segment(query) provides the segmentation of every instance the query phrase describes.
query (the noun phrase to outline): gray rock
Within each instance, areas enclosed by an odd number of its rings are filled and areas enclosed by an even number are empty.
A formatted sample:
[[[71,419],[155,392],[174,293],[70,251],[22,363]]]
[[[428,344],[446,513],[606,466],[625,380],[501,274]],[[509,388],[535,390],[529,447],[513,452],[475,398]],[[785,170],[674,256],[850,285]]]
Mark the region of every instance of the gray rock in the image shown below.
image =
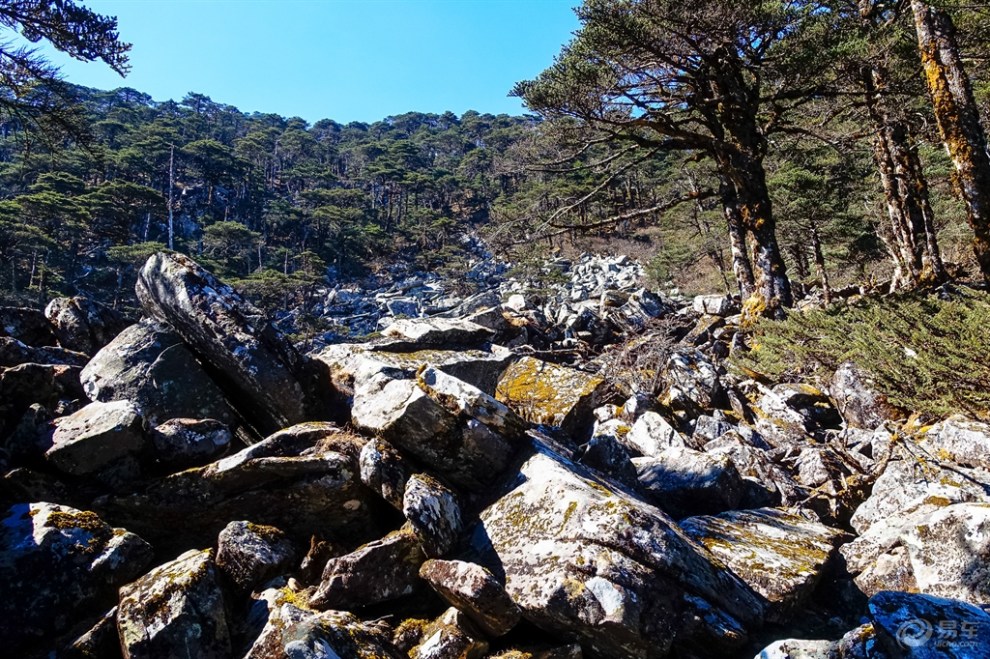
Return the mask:
[[[742,477],[729,458],[673,446],[654,458],[637,458],[632,461],[636,467],[639,490],[653,503],[675,517],[723,512],[737,507],[745,489]]]
[[[11,337],[0,337],[0,366],[9,367],[27,363],[68,365],[82,367],[90,358],[82,353],[58,347],[50,346],[33,347]]]
[[[282,529],[297,541],[307,542],[311,536],[333,537],[339,534],[357,541],[378,536],[381,532],[372,495],[359,480],[357,458],[359,446],[367,441],[323,423],[307,424],[275,434],[261,442],[204,467],[193,468],[149,482],[141,491],[132,494],[111,496],[97,504],[115,519],[120,519],[152,540],[156,546],[178,550],[212,545],[218,534],[230,520],[247,519]]]
[[[107,344],[129,324],[116,310],[82,296],[70,298],[55,298],[45,307],[45,314],[51,325],[60,345],[65,348],[91,355]]]
[[[662,416],[658,412],[646,411],[641,413],[624,438],[620,438],[623,444],[634,451],[638,455],[646,457],[655,457],[670,448],[687,446],[683,436]]]
[[[383,499],[397,509],[401,511],[403,507],[403,500],[406,484],[412,471],[412,467],[404,457],[393,447],[382,439],[370,441],[363,447],[360,456],[360,476],[363,483],[372,490],[381,495]]]
[[[505,591],[504,587],[495,578],[490,571],[477,564],[463,561],[431,560],[426,561],[420,568],[419,576],[431,586],[446,602],[465,613],[486,634],[492,637],[499,637],[510,631],[520,620],[521,612]]]
[[[402,511],[427,556],[436,558],[444,555],[449,551],[461,533],[463,526],[460,506],[455,494],[434,478],[426,474],[416,474],[409,479],[404,490]]]
[[[694,311],[700,314],[705,314],[726,317],[738,312],[738,306],[731,297],[722,295],[699,295],[694,298],[693,303],[693,307]]]
[[[429,348],[455,349],[460,348],[478,348],[491,339],[494,333],[487,328],[465,320],[439,318],[401,319],[394,322],[383,332],[384,336],[392,340],[388,345],[388,349],[396,352],[411,351]]]
[[[538,447],[538,452],[525,463],[507,487],[505,495],[482,512],[472,542],[486,565],[497,575],[504,575],[506,590],[528,620],[545,630],[572,635],[593,655],[620,658],[655,658],[667,656],[674,648],[712,653],[727,652],[745,642],[745,626],[758,623],[764,610],[760,598],[738,578],[718,566],[708,551],[687,538],[667,516],[656,509],[612,490],[584,470],[544,447]]]
[[[906,527],[899,538],[906,548],[917,587],[922,593],[979,603],[990,603],[990,504],[960,503],[947,506],[928,515],[924,520]]]
[[[875,382],[869,374],[854,364],[847,362],[839,367],[833,377],[829,390],[838,410],[849,427],[872,430],[889,420],[896,420],[904,418],[904,413],[888,401],[887,396],[879,392]]]
[[[135,405],[127,401],[117,401],[109,403],[90,403],[74,414],[56,420],[52,440],[53,444],[46,454],[48,461],[62,472],[74,475],[92,474],[124,458],[135,456],[145,448],[147,441],[144,429],[144,421]]]
[[[362,546],[353,552],[330,560],[325,567],[320,584],[309,600],[309,606],[319,610],[371,605],[395,599],[413,593],[418,584],[418,569],[426,559],[418,539],[411,529],[405,528],[381,539]]]
[[[185,656],[207,659],[228,659],[231,654],[231,643],[223,595],[212,559],[212,550],[199,551],[191,550],[171,561],[156,568],[136,581],[120,589],[120,601],[118,606],[117,625],[122,653],[125,659],[150,659]]]
[[[990,424],[972,420],[960,415],[955,415],[932,426],[918,444],[939,460],[947,460],[964,466],[990,469]]]
[[[176,471],[208,463],[223,454],[231,446],[232,434],[226,425],[214,419],[196,419],[174,418],[153,428],[150,433],[151,445],[154,459],[158,466],[170,471]]]
[[[410,659],[471,659],[485,656],[489,648],[488,643],[464,614],[455,608],[450,608],[438,618],[423,628],[422,641],[409,652]]]
[[[392,645],[386,634],[376,626],[361,621],[352,614],[340,611],[315,612],[293,604],[287,591],[270,591],[270,609],[268,622],[243,659],[407,659],[405,655]]]
[[[176,333],[161,324],[145,321],[125,329],[103,348],[95,354],[83,370],[80,377],[83,387],[90,400],[104,402],[119,400],[129,400],[135,403],[153,426],[173,418],[214,418],[229,424],[236,423],[237,417],[220,390]]]
[[[613,434],[600,434],[596,433],[588,442],[581,447],[575,455],[579,462],[629,487],[635,487],[637,474],[629,452]],[[628,430],[628,426],[618,421],[613,421]]]
[[[785,639],[773,643],[762,650],[754,659],[836,659],[834,642],[823,640],[811,640]]]
[[[717,415],[701,415],[696,420],[692,440],[694,445],[699,446],[703,445],[733,430],[733,425],[727,421],[721,413]]]
[[[140,538],[119,528],[112,528],[94,513],[51,503],[15,504],[8,509],[0,527],[0,583],[4,584],[4,595],[0,599],[0,636],[4,641],[4,653],[8,656],[29,656],[28,648],[53,645],[53,634],[66,631],[70,626],[115,598],[116,589],[139,575],[152,561],[152,548]]]
[[[306,420],[327,418],[336,411],[324,406],[329,402],[318,400],[316,373],[288,341],[265,321],[259,312],[239,295],[189,258],[179,254],[158,253],[149,258],[139,274],[135,291],[146,314],[167,324],[180,336],[199,358],[225,377],[226,386],[238,396],[230,398],[243,415],[252,422],[261,433],[268,433]],[[330,386],[327,382],[323,394],[330,396]]]
[[[230,580],[243,590],[248,591],[268,581],[274,577],[287,573],[294,565],[298,556],[295,546],[283,532],[275,527],[250,523],[246,521],[235,521],[229,523],[218,536],[217,544],[216,565]]]
[[[55,411],[63,402],[84,399],[84,394],[79,382],[80,367],[27,363],[21,365],[0,370],[0,422],[8,427],[16,424],[25,412],[33,405],[38,404],[51,411]]]
[[[767,618],[772,622],[785,623],[794,612],[806,603],[846,534],[801,516],[792,510],[767,508],[758,510],[728,512],[715,516],[692,517],[681,521],[681,529],[707,548],[767,601]]]
[[[0,335],[13,338],[29,346],[55,346],[57,342],[51,325],[43,312],[36,309],[30,308],[3,306],[0,310]]]
[[[709,358],[696,349],[680,349],[669,358],[667,365],[667,379],[668,386],[664,401],[671,409],[680,410],[693,414],[724,408],[728,403],[724,389],[719,378],[718,369]]]
[[[926,595],[889,591],[882,591],[869,600],[869,613],[880,644],[892,659],[985,659],[987,650],[990,646],[990,616],[986,611],[964,602]]]

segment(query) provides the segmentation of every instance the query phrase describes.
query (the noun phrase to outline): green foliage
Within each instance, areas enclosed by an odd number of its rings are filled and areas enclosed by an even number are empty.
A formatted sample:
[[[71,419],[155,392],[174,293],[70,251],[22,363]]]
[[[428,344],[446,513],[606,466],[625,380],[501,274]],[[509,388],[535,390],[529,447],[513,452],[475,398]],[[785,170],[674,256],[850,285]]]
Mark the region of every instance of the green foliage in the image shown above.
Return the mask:
[[[906,409],[938,417],[961,411],[983,418],[990,418],[990,355],[985,348],[990,342],[990,294],[960,286],[939,294],[918,292],[882,298],[865,298],[854,304],[801,313],[793,311],[785,321],[760,321],[752,332],[750,352],[734,355],[734,364],[777,379],[823,383],[844,361],[851,361],[870,373],[891,402]]]

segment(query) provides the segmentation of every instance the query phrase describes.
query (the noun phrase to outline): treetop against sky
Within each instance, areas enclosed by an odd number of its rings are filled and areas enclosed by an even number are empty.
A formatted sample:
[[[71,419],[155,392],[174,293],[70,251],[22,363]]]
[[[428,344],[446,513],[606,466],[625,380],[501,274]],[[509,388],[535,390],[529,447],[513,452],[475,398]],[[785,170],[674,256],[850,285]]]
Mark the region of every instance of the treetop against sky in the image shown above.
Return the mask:
[[[518,99],[506,96],[516,81],[533,77],[549,63],[579,24],[572,10],[579,0],[88,0],[86,6],[100,14],[117,16],[121,39],[133,43],[131,72],[125,80],[100,63],[81,63],[40,44],[41,51],[55,63],[69,82],[96,88],[134,87],[158,100],[179,99],[192,90],[244,110],[299,116],[311,122],[327,117],[340,122],[370,121],[409,111],[462,113],[470,108],[481,112],[518,114],[525,110]]]

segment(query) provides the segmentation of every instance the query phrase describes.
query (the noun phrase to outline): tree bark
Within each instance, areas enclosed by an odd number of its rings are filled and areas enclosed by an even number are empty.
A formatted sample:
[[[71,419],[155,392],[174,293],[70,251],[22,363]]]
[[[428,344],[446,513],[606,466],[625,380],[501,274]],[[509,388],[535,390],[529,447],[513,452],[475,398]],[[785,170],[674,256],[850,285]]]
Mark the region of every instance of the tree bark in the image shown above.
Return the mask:
[[[827,305],[831,304],[832,298],[832,291],[826,267],[820,235],[816,227],[812,226],[810,233],[812,252],[818,276],[820,280],[825,304]]]
[[[752,296],[756,288],[754,275],[746,244],[745,233],[742,226],[742,219],[734,187],[724,178],[720,184],[720,192],[727,226],[732,262],[732,269],[738,285],[741,299],[745,300]]]
[[[990,157],[987,150],[987,142],[969,79],[962,64],[953,22],[944,10],[933,7],[921,0],[911,0],[921,60],[929,94],[944,145],[955,167],[957,187],[966,205],[969,223],[974,233],[974,250],[984,280],[990,281]]]

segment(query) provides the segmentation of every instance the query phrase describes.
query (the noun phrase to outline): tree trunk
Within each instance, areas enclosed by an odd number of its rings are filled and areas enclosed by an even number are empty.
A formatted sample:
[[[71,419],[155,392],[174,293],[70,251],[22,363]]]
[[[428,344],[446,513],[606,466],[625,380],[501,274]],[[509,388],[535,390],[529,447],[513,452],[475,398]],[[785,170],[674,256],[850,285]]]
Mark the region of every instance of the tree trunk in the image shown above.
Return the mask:
[[[746,248],[745,235],[742,226],[742,219],[735,190],[731,184],[723,178],[720,184],[720,193],[727,225],[732,261],[732,268],[739,287],[740,298],[745,300],[752,296],[756,288],[752,265]]]
[[[968,219],[974,234],[974,250],[983,278],[990,281],[990,156],[987,151],[987,142],[969,80],[961,61],[953,22],[947,13],[920,0],[911,0],[918,40],[918,45],[928,90],[944,145],[956,169],[956,183],[967,208]]]
[[[810,231],[811,244],[814,261],[817,273],[821,283],[825,305],[831,304],[832,296],[831,286],[826,267],[820,236],[817,229],[813,226]]]
[[[910,289],[922,283],[931,283],[945,280],[945,274],[935,233],[933,212],[930,205],[928,186],[908,125],[895,117],[884,97],[884,90],[887,84],[885,71],[879,66],[871,66],[863,70],[863,80],[868,114],[875,130],[874,143],[874,161],[880,175],[890,222],[888,235],[884,237],[895,266],[890,291]]]

